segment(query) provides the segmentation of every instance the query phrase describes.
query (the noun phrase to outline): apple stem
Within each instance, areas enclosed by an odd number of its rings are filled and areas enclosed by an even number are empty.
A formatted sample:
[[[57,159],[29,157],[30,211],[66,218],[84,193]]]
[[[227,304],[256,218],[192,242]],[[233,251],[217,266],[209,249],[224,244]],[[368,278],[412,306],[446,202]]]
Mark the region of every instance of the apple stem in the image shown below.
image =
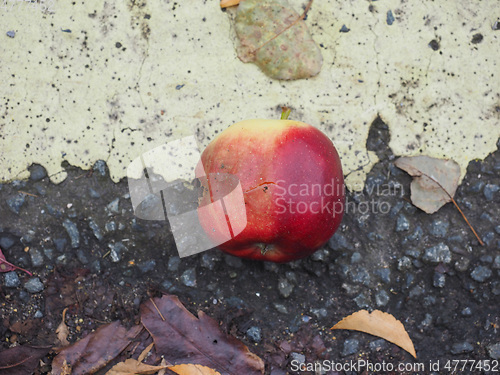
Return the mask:
[[[282,107],[281,120],[287,120],[291,112],[291,109],[287,107]]]

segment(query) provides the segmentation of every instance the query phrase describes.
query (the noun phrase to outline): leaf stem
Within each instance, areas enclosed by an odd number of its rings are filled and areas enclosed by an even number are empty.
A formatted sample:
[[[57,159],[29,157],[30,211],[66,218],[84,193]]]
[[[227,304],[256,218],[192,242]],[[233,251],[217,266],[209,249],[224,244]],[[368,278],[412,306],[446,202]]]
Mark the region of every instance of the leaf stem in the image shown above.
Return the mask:
[[[281,120],[287,120],[291,112],[291,109],[285,106],[283,108],[282,106]]]
[[[448,196],[452,202],[458,210],[465,221],[479,242],[481,246],[484,246],[484,243],[479,236],[473,227],[470,223],[465,215],[458,205],[457,203],[451,195],[437,180],[432,177],[421,171],[420,172],[421,174],[427,177],[436,183]]]

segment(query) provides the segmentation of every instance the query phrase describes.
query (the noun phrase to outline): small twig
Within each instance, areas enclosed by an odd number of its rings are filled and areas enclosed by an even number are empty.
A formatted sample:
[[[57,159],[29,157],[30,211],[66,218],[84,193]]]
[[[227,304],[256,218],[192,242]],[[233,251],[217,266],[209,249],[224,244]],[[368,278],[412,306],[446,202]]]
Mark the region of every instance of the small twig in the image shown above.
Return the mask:
[[[436,183],[448,196],[452,202],[458,210],[469,227],[472,231],[479,242],[481,246],[484,246],[484,243],[479,236],[470,223],[467,218],[454,199],[448,192],[437,180],[432,177],[421,171],[420,172],[421,174],[427,177]]]
[[[18,193],[24,194],[30,196],[38,198],[40,197],[34,194],[30,193],[20,190],[18,190]]]
[[[165,319],[161,312],[160,311],[156,304],[152,298],[150,298],[150,300],[155,308],[162,319],[164,322],[165,320]]]

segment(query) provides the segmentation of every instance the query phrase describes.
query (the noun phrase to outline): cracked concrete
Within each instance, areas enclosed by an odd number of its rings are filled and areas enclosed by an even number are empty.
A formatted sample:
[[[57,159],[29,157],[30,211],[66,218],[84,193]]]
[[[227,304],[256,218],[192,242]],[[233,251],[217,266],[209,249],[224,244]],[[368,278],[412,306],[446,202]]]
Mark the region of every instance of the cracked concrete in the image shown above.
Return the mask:
[[[196,134],[202,147],[220,131],[233,123],[250,118],[277,118],[282,104],[293,108],[292,118],[315,125],[331,137],[341,156],[348,186],[355,191],[362,188],[366,174],[378,160],[374,153],[365,149],[370,124],[379,116],[390,126],[392,151],[397,155],[425,155],[452,158],[460,164],[463,177],[469,160],[484,157],[495,150],[500,131],[499,31],[491,27],[499,18],[496,0],[483,1],[480,6],[463,0],[451,3],[426,0],[418,3],[394,1],[315,2],[306,20],[315,41],[320,45],[324,60],[322,71],[313,79],[290,82],[271,81],[256,66],[238,61],[235,53],[229,12],[221,12],[217,1],[203,3],[136,1],[120,3],[54,3],[50,11],[16,2],[0,10],[0,52],[3,62],[1,66],[0,182],[29,177],[27,169],[32,163],[43,164],[54,183],[61,182],[66,176],[62,161],[88,170],[97,159],[107,160],[113,181],[125,178],[128,163],[143,153],[178,137]],[[386,22],[389,9],[395,17],[391,26]],[[304,2],[292,0],[295,9],[300,10]],[[15,31],[15,37],[6,36],[7,31]],[[339,32],[344,24],[349,32]]]

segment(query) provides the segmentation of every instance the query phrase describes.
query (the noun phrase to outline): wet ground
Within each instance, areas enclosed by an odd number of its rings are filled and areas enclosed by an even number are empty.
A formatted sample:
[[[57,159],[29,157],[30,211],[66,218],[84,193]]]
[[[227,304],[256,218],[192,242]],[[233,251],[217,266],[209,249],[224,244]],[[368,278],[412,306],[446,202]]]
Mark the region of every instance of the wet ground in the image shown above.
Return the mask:
[[[444,366],[452,360],[489,360],[500,371],[500,164],[500,150],[483,160],[471,162],[465,178],[454,197],[485,243],[480,245],[452,203],[430,216],[411,205],[409,186],[412,178],[392,165],[395,158],[387,147],[389,134],[385,125],[377,119],[372,126],[367,146],[382,159],[371,171],[363,193],[349,193],[346,214],[339,230],[325,247],[309,258],[286,264],[275,264],[243,260],[212,250],[186,258],[179,259],[168,223],[134,218],[126,180],[116,184],[109,179],[105,162],[98,162],[90,172],[67,166],[68,178],[58,186],[50,183],[42,166],[31,166],[31,180],[0,185],[0,246],[8,261],[31,271],[33,278],[21,270],[0,274],[0,334],[2,350],[17,344],[54,345],[63,309],[69,307],[66,321],[70,329],[69,342],[74,342],[102,324],[118,319],[129,324],[138,320],[138,306],[151,295],[174,294],[193,312],[200,309],[221,322],[222,329],[237,337],[266,362],[266,372],[274,374],[296,373],[297,364],[325,360],[343,363],[362,359],[375,364],[404,362],[425,365],[424,369],[406,373],[450,373]],[[352,331],[330,331],[331,327],[344,317],[362,308],[389,312],[403,323],[415,345],[417,360],[398,347],[376,337]],[[50,371],[50,355],[40,367],[39,373]],[[352,373],[367,373],[356,367]],[[493,368],[483,373],[496,373]]]

